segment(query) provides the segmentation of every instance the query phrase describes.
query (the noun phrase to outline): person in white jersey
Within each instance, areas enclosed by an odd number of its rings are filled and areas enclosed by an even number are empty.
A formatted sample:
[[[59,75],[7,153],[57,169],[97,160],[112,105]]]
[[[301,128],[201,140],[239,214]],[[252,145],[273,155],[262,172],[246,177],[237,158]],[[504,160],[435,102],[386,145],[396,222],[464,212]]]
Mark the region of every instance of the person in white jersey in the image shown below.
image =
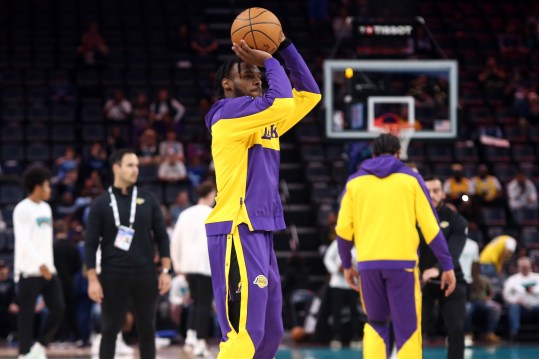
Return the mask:
[[[62,321],[65,307],[61,287],[54,264],[53,249],[52,210],[46,201],[50,199],[51,193],[49,171],[42,167],[33,166],[26,170],[23,176],[22,182],[24,189],[28,192],[28,196],[16,205],[13,214],[13,220],[15,239],[15,257],[14,264],[15,280],[18,284],[17,302],[19,306],[18,321],[19,359],[46,359],[45,347],[52,341]],[[35,304],[39,295],[42,295],[49,312],[44,328],[37,340],[33,345],[34,311]]]
[[[216,192],[215,186],[209,182],[205,182],[197,187],[198,203],[182,212],[178,219],[172,236],[170,256],[176,273],[185,275],[189,286],[189,290],[193,303],[188,319],[188,329],[186,341],[186,349],[193,349],[194,356],[210,357],[207,347],[206,340],[209,336],[211,306],[213,297],[211,273],[205,225],[206,220],[210,213],[215,202]]]

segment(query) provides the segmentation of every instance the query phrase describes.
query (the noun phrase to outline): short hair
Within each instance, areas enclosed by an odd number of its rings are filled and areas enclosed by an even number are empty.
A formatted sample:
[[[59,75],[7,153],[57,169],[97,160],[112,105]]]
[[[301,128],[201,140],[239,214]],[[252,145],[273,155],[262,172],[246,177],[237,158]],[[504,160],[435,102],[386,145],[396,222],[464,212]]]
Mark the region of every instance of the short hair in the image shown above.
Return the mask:
[[[225,93],[224,89],[222,85],[222,80],[225,78],[229,78],[232,69],[236,64],[238,68],[238,73],[242,72],[240,66],[242,60],[236,57],[232,57],[234,58],[227,59],[218,69],[216,73],[215,82],[215,89],[217,93],[219,99],[225,98]]]
[[[112,167],[115,164],[121,165],[121,162],[124,156],[128,154],[135,154],[136,156],[136,152],[132,149],[128,148],[123,148],[113,152],[110,156],[109,161]]]
[[[441,178],[435,175],[429,175],[431,174],[427,175],[423,177],[424,181],[424,182],[437,180],[441,182],[441,183],[444,182],[440,179]]]
[[[399,138],[392,134],[388,133],[384,133],[379,136],[374,140],[373,145],[373,155],[378,156],[384,154],[389,154],[394,155],[398,153],[401,147]]]
[[[22,181],[22,185],[25,190],[26,191],[31,194],[34,190],[36,186],[42,185],[52,177],[50,171],[46,168],[40,165],[33,165],[26,170],[23,175]]]
[[[215,189],[215,185],[212,182],[208,181],[204,181],[206,182],[202,182],[196,189],[196,193],[199,198],[204,198]]]

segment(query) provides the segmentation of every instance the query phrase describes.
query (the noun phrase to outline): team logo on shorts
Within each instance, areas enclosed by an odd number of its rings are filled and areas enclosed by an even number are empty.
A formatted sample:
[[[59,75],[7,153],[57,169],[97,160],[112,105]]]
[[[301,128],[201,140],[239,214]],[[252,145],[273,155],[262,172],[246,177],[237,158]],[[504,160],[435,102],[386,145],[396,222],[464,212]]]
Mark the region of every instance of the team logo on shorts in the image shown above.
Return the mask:
[[[441,228],[445,228],[449,227],[449,222],[446,221],[442,221],[440,224]]]
[[[238,294],[240,294],[242,291],[242,283],[240,282],[239,281],[237,289],[235,293]]]
[[[253,283],[254,284],[255,284],[260,288],[264,288],[268,285],[268,281],[266,277],[263,275],[258,275],[255,279]]]

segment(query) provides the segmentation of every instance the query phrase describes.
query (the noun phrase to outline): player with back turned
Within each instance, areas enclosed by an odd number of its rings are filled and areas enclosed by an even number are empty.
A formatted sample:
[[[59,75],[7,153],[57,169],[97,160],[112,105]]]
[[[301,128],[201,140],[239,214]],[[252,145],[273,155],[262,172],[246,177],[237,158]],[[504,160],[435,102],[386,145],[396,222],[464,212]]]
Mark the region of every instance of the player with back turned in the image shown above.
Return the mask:
[[[303,59],[289,39],[283,37],[278,50],[290,75],[290,81],[278,60],[266,52],[250,48],[244,40],[234,44],[233,50],[238,57],[225,62],[217,71],[216,84],[220,99],[211,109],[206,117],[206,125],[212,135],[212,153],[215,164],[217,191],[216,205],[206,223],[215,303],[222,334],[219,358],[274,358],[283,335],[282,310],[282,297],[279,272],[273,246],[272,231],[285,229],[282,206],[278,192],[280,155],[279,138],[303,118],[321,99],[319,88]],[[261,75],[258,67],[265,67],[269,86],[267,92],[263,94]]]
[[[392,319],[398,358],[422,358],[421,315],[421,293],[419,281],[418,260],[419,237],[416,226],[420,227],[425,239],[441,264],[442,270],[441,286],[448,297],[456,287],[452,260],[443,234],[423,180],[419,175],[399,160],[400,140],[392,134],[382,134],[373,142],[373,158],[363,162],[359,170],[349,178],[342,199],[336,229],[338,245],[345,277],[351,287],[361,291],[361,297],[368,319],[364,332],[364,358],[369,359],[389,358],[390,321]],[[352,267],[350,250],[355,245],[357,252],[357,271]]]

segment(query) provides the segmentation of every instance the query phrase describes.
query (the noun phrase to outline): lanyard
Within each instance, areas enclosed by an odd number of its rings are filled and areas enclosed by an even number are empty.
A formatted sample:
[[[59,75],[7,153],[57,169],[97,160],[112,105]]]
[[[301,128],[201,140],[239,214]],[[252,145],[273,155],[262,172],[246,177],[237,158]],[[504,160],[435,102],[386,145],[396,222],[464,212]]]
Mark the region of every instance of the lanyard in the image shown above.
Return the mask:
[[[113,195],[112,187],[109,187],[108,189],[111,199],[111,203],[115,222],[116,228],[121,226],[118,208],[117,202],[114,193]],[[134,186],[132,194],[131,204],[130,209],[129,228],[132,228],[135,219],[136,209],[136,201],[138,192],[136,186]]]

